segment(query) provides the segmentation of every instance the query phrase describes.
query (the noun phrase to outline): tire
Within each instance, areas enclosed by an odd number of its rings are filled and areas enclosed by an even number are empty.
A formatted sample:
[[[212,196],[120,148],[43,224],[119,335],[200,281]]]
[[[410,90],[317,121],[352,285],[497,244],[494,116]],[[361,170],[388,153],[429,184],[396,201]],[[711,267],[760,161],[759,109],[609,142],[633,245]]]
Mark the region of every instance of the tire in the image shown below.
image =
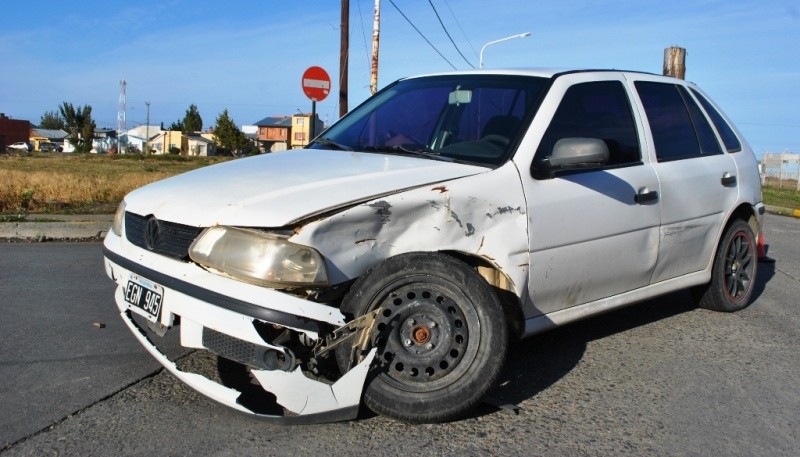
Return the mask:
[[[706,309],[724,312],[735,312],[748,306],[755,284],[757,268],[757,259],[755,238],[749,225],[741,219],[736,219],[725,231],[716,252],[712,269],[711,281],[707,284],[693,290],[699,306]]]
[[[364,404],[374,412],[411,423],[440,422],[459,418],[476,406],[496,380],[502,368],[507,352],[507,329],[499,299],[485,280],[466,264],[446,255],[435,253],[408,253],[387,259],[366,272],[353,286],[343,301],[342,310],[357,317],[382,306],[371,344],[379,349],[364,391]],[[348,352],[344,349],[335,354],[343,372],[349,369]]]

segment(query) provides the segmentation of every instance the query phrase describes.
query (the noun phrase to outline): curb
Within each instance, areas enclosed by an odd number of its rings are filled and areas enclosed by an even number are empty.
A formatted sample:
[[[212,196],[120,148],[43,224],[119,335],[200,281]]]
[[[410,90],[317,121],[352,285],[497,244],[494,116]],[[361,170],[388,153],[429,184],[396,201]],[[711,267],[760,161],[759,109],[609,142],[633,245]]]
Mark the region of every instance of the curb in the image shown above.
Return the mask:
[[[800,218],[800,209],[794,209],[774,206],[766,205],[766,209],[769,213],[778,215],[787,216],[798,218]]]
[[[8,222],[0,223],[0,239],[9,240],[43,241],[68,239],[73,240],[102,239],[110,229],[111,222],[106,221],[78,221],[74,222]]]
[[[36,222],[16,222],[14,223],[4,223],[0,224],[0,239],[17,239],[28,240],[32,239],[42,241],[52,239],[86,239],[103,238],[110,228],[110,224],[105,222],[52,222],[48,223]]]

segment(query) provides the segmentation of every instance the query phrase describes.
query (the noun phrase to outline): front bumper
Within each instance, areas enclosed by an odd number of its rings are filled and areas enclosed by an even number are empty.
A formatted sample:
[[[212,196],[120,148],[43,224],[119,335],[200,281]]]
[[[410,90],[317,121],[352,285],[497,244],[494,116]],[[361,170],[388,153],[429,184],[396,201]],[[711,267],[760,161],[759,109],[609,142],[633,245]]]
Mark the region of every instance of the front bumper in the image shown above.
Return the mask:
[[[271,393],[288,414],[269,415],[256,412],[240,402],[243,392],[220,384],[202,375],[183,371],[163,354],[133,317],[136,313],[151,321],[150,327],[162,334],[179,321],[180,342],[183,347],[209,350],[204,343],[204,332],[209,331],[232,338],[248,347],[265,352],[283,353],[285,348],[266,341],[257,330],[255,323],[263,323],[303,334],[306,339],[319,340],[321,329],[345,325],[344,317],[336,308],[306,300],[274,290],[247,284],[211,273],[193,264],[174,260],[142,250],[110,232],[104,243],[105,268],[108,276],[117,283],[115,300],[124,322],[147,351],[175,376],[199,392],[214,400],[238,411],[264,420],[289,423],[310,423],[352,419],[356,417],[366,376],[375,354],[374,348],[354,367],[333,383],[322,382],[306,376],[300,366],[290,370],[251,368],[250,372],[264,390]],[[125,290],[128,280],[134,275],[163,287],[160,318],[157,323],[142,310],[125,301]]]

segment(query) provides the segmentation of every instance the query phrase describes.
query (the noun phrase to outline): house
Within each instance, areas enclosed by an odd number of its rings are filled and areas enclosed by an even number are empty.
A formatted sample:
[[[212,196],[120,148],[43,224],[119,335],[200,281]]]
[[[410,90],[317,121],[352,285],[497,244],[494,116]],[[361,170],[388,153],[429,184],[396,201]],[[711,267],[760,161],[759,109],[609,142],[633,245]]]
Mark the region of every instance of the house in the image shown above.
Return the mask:
[[[289,149],[290,132],[292,127],[292,116],[273,116],[267,117],[255,123],[258,128],[257,138],[260,148],[267,152],[273,152]]]
[[[31,140],[35,150],[41,150],[41,143],[51,142],[61,146],[63,152],[74,152],[76,148],[74,144],[68,139],[68,133],[62,130],[32,129]],[[100,128],[95,130],[92,139],[92,146],[89,152],[95,154],[105,154],[111,151],[116,151],[118,142],[116,129]]]
[[[17,120],[9,118],[4,113],[0,113],[0,151],[4,151],[8,145],[18,142],[28,142],[29,140],[31,125],[29,121],[25,120]]]
[[[67,136],[67,132],[62,129],[48,129],[34,128],[30,130],[30,142],[34,150],[41,150],[41,143],[54,143],[63,148],[65,140]]]
[[[255,123],[257,130],[257,140],[261,149],[263,149],[267,152],[273,152],[288,149],[295,149],[304,147],[318,134],[324,129],[324,124],[316,114],[315,134],[311,135],[310,127],[311,113],[301,113],[289,116],[275,116],[267,117]]]
[[[163,131],[150,138],[150,142],[151,150],[156,154],[167,154],[177,150],[182,154],[193,156],[212,156],[216,155],[216,144],[210,139],[204,137],[204,134],[194,132],[186,134],[180,131]]]
[[[204,134],[196,133],[190,133],[188,136],[189,155],[196,156],[216,156],[216,144],[212,139],[206,138]]]
[[[100,153],[105,154],[117,146],[117,133],[115,129],[101,128],[95,130],[92,140],[92,146],[91,153]]]
[[[145,141],[152,141],[152,138],[162,133],[162,131],[159,125],[141,125],[129,130],[119,137],[122,144],[127,145],[127,151],[132,149],[136,152],[144,151]],[[152,152],[152,144],[150,147]]]
[[[324,130],[324,124],[321,120],[317,114],[316,116],[314,130],[315,130],[314,134],[311,134],[311,113],[305,114],[297,114],[292,116],[292,127],[291,132],[292,136],[291,143],[291,148],[296,149],[305,147],[309,142]]]

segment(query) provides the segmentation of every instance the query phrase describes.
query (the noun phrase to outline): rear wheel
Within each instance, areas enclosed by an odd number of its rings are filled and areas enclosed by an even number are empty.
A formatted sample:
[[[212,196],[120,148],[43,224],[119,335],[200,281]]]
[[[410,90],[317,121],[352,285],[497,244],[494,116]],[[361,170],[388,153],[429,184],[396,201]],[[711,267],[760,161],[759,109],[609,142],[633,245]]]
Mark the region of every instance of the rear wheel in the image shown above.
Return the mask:
[[[358,316],[382,307],[371,343],[379,350],[364,392],[364,403],[375,412],[409,422],[435,422],[455,419],[464,414],[478,404],[486,392],[495,382],[505,359],[507,348],[507,330],[499,300],[485,280],[464,263],[445,255],[432,253],[409,253],[388,259],[370,270],[357,281],[344,301],[343,310]],[[348,369],[347,351],[339,351],[336,356],[343,370]]]
[[[699,305],[704,308],[717,311],[732,312],[745,308],[749,303],[755,285],[757,262],[755,238],[751,229],[747,223],[742,220],[735,220],[726,230],[717,249],[712,270],[712,276],[709,284],[697,288],[693,291]]]

